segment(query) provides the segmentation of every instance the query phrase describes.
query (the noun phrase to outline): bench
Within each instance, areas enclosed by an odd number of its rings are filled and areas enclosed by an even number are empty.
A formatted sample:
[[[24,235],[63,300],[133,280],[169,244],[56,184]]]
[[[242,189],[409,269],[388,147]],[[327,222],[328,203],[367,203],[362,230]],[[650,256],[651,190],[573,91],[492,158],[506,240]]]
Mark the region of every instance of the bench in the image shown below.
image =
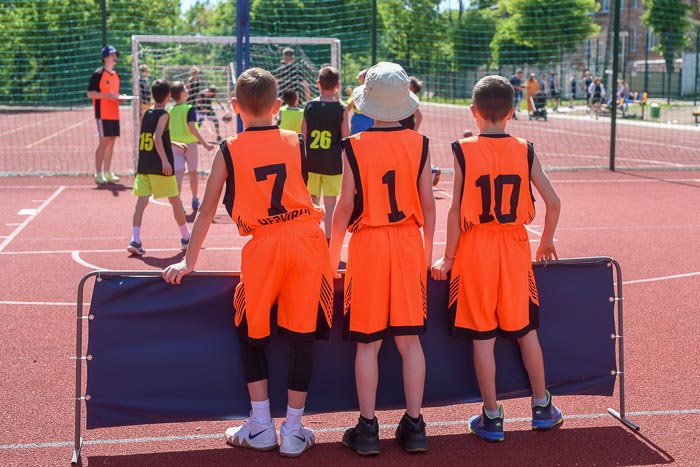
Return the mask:
[[[692,111],[692,115],[693,115],[695,122],[696,126],[699,122],[698,123],[698,118],[700,118],[700,107]]]

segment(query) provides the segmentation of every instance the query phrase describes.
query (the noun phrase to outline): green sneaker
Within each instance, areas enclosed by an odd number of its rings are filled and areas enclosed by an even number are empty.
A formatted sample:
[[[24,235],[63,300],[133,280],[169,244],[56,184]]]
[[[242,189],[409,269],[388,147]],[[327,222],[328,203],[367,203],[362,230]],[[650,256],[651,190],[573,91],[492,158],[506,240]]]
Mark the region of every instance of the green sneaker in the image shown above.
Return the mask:
[[[107,183],[116,183],[120,181],[120,178],[112,172],[110,171],[109,171],[104,173],[104,177]]]
[[[103,173],[98,173],[95,177],[95,183],[98,185],[104,185],[108,183]]]

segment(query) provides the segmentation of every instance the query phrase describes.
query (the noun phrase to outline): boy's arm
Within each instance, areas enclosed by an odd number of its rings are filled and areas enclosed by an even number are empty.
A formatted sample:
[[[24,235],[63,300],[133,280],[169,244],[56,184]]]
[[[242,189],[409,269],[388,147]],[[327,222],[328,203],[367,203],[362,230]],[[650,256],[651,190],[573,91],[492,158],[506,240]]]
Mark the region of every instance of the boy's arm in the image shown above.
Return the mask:
[[[462,171],[456,157],[454,159],[454,177],[452,199],[448,213],[446,233],[447,231],[447,239],[443,257],[434,263],[431,272],[431,278],[438,280],[443,280],[447,279],[447,274],[453,267],[460,235],[461,233],[460,225],[461,207],[461,194],[463,179]]]
[[[304,137],[305,141],[307,140],[307,133],[308,129],[306,116],[306,112],[305,110],[304,115],[302,120],[301,133]]]
[[[430,153],[428,156],[419,179],[418,184],[419,200],[424,219],[423,229],[425,261],[428,268],[432,263],[432,253],[435,227],[436,215],[435,201],[432,186],[432,167],[430,161]]]
[[[540,162],[535,154],[531,171],[531,181],[544,201],[546,209],[544,227],[536,253],[535,261],[558,259],[553,240],[561,209],[561,202],[549,179],[543,170]]]
[[[414,128],[415,131],[418,131],[422,121],[422,113],[420,109],[421,108],[417,108],[415,113],[414,116],[415,119]]]
[[[343,113],[340,130],[341,128],[341,139],[343,139],[349,136],[350,136],[350,129],[348,120],[349,114],[347,110],[347,108],[343,109]]]
[[[195,121],[190,121],[189,123],[188,121],[188,126],[191,132],[197,139],[199,143],[199,144],[203,145],[206,150],[210,150],[214,148],[214,145],[209,144],[201,135],[199,132]]]
[[[346,106],[344,111],[343,122],[344,127],[346,127],[346,132],[347,130],[348,135],[351,135],[351,118],[354,107],[354,105],[353,101],[350,101]]]
[[[167,158],[167,155],[162,140],[162,136],[167,126],[169,118],[169,114],[165,113],[159,118],[154,135],[154,143],[157,153],[161,160],[162,166],[162,171],[163,175],[168,176],[172,175],[173,169]]]
[[[343,242],[354,206],[355,191],[356,187],[354,178],[345,154],[343,151],[343,173],[341,189],[333,215],[331,237],[329,248],[330,252],[331,266],[334,271],[338,269]]]
[[[215,215],[227,175],[227,170],[221,151],[217,150],[212,166],[211,172],[208,178],[204,196],[193,225],[192,232],[185,257],[181,262],[170,265],[162,271],[162,276],[165,281],[172,284],[179,284],[183,276],[193,271],[197,261],[201,247]]]

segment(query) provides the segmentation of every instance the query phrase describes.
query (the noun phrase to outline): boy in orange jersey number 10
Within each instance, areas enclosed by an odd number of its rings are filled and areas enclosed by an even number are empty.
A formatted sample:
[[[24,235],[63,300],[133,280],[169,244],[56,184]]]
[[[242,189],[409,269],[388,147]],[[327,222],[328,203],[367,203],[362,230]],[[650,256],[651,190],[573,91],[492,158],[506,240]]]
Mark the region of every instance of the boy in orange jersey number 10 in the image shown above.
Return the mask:
[[[353,233],[349,245],[344,298],[345,339],[357,342],[355,368],[360,415],[357,425],[346,431],[343,437],[343,445],[362,455],[377,455],[380,451],[378,420],[375,416],[376,394],[378,383],[378,353],[386,333],[393,335],[402,359],[406,411],[395,432],[396,439],[407,452],[426,452],[428,448],[424,422],[421,412],[425,375],[425,361],[419,335],[424,332],[427,315],[427,270],[431,260],[435,218],[435,202],[433,197],[428,139],[415,131],[402,127],[399,121],[413,114],[418,107],[418,99],[409,89],[408,76],[400,65],[382,62],[369,69],[364,84],[353,90],[353,101],[357,109],[374,120],[374,127],[343,140],[344,158],[344,173],[340,194],[334,214],[330,248],[333,267],[338,267],[345,229]]]
[[[194,223],[188,250],[184,260],[164,269],[163,277],[168,283],[179,284],[184,276],[193,270],[204,239],[215,215],[225,185],[224,204],[242,235],[253,235],[241,253],[241,280],[236,289],[233,302],[235,312],[234,323],[238,331],[243,367],[251,400],[251,417],[244,425],[226,430],[227,444],[259,450],[273,450],[279,447],[268,396],[268,372],[264,346],[270,337],[270,311],[274,304],[278,304],[277,331],[289,339],[288,403],[286,419],[280,426],[279,454],[295,458],[314,445],[314,433],[300,424],[311,377],[314,338],[328,338],[332,317],[333,275],[325,236],[319,225],[323,212],[314,206],[306,186],[304,139],[293,131],[278,129],[272,122],[280,107],[275,79],[268,71],[253,67],[239,75],[232,104],[235,111],[242,119],[245,131],[225,140],[216,153],[202,203]]]
[[[513,87],[507,79],[499,76],[487,76],[475,84],[471,109],[480,132],[480,136],[464,138],[452,144],[455,160],[454,195],[448,215],[447,238],[444,256],[433,265],[431,274],[434,279],[444,280],[451,269],[450,298],[451,333],[472,339],[475,370],[483,402],[482,413],[469,419],[469,431],[488,441],[503,441],[503,407],[497,403],[496,392],[494,345],[497,334],[517,340],[532,389],[532,428],[546,430],[562,423],[563,417],[546,390],[543,357],[536,330],[539,325],[539,306],[527,232],[524,225],[531,222],[535,215],[531,181],[544,200],[546,211],[544,228],[536,254],[537,261],[557,259],[553,238],[560,211],[560,201],[548,178],[545,174],[530,142],[506,134],[506,125],[513,115]],[[509,200],[504,199],[503,193],[510,193]]]

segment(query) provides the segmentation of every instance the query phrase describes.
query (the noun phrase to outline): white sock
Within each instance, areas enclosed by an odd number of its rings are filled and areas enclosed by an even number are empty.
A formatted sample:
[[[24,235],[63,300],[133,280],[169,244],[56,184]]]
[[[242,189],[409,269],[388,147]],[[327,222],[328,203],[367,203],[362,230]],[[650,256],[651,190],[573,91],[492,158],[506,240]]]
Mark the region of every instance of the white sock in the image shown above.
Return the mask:
[[[133,226],[132,231],[132,241],[134,241],[138,243],[140,243],[140,226]]]
[[[495,418],[500,417],[500,409],[496,409],[495,411],[489,410],[484,408],[484,410],[486,414],[489,418]]]
[[[262,401],[251,401],[252,410],[255,421],[261,424],[269,424],[272,420],[270,412],[270,404],[269,399]]]
[[[301,421],[304,411],[304,407],[297,409],[287,406],[286,421],[284,427],[287,434],[301,427]]]
[[[548,399],[546,395],[542,398],[533,398],[533,401],[536,406],[544,407],[547,405]]]
[[[190,236],[190,231],[189,231],[187,223],[186,223],[182,225],[179,225],[179,227],[181,234],[182,239],[187,240],[189,240]]]

